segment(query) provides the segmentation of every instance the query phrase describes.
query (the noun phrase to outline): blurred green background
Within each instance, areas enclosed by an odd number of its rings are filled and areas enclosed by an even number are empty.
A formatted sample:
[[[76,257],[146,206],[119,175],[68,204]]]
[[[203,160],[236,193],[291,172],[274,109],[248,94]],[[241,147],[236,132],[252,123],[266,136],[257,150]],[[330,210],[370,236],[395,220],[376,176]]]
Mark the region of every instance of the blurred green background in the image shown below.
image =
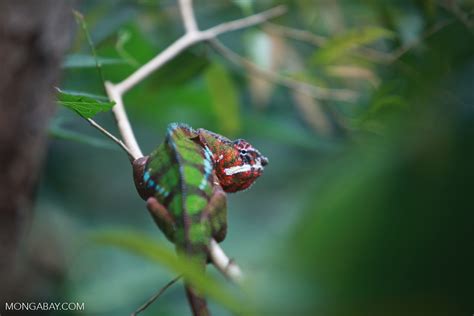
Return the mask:
[[[295,84],[321,87],[310,95],[264,78],[231,62],[205,44],[197,44],[126,94],[124,101],[141,147],[146,153],[162,142],[169,122],[182,122],[214,131],[231,138],[245,138],[271,160],[264,174],[250,190],[228,196],[229,232],[221,247],[240,265],[247,279],[241,305],[252,306],[258,315],[470,315],[474,314],[473,265],[474,218],[471,198],[474,191],[474,41],[472,16],[474,1],[316,1],[310,0],[278,1],[222,1],[196,0],[194,6],[201,29],[284,4],[288,6],[288,12],[270,23],[220,36],[222,43],[257,66]],[[51,140],[30,236],[27,264],[32,274],[31,297],[51,301],[85,302],[86,315],[129,314],[174,276],[166,267],[117,247],[109,247],[94,242],[90,236],[104,231],[146,233],[160,243],[167,243],[149,216],[134,189],[128,157],[68,109],[59,109],[51,127]],[[184,32],[176,2],[168,0],[116,1],[81,1],[77,9],[84,14],[108,81],[119,82],[177,39]],[[105,95],[84,35],[78,27],[75,43],[66,59],[61,89]],[[143,315],[190,315],[182,286],[175,285]],[[98,115],[97,120],[113,133],[118,134],[110,113]],[[226,306],[209,300],[215,315],[230,315]],[[211,265],[207,271],[223,283],[227,283]]]

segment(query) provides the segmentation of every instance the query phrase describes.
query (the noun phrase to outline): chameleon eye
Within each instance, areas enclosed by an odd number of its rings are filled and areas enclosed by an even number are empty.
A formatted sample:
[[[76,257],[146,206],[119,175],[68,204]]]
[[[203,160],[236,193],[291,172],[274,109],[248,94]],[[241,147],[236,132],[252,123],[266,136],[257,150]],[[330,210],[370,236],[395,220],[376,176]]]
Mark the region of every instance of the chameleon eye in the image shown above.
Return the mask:
[[[243,149],[244,150],[240,150],[241,155],[242,154],[245,155],[247,154],[247,150]]]

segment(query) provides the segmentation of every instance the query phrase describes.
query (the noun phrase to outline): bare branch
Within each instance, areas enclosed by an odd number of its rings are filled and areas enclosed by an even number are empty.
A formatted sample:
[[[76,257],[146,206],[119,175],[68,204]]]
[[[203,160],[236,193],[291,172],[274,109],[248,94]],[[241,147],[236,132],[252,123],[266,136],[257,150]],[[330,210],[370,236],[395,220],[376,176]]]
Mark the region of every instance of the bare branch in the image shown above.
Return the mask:
[[[122,95],[147,77],[152,73],[160,68],[175,57],[184,50],[194,44],[200,40],[199,33],[186,33],[163,51],[133,73],[127,78],[121,82],[115,85],[115,89],[118,94]]]
[[[129,157],[131,161],[135,160],[134,155],[124,143],[113,135],[100,125],[92,119],[88,118],[83,118],[89,122],[89,124],[98,130],[117,144],[126,152]]]
[[[172,44],[159,54],[137,70],[124,80],[116,85],[116,89],[119,94],[123,94],[150,75],[152,73],[160,68],[187,48],[199,42],[212,39],[221,34],[252,26],[282,14],[287,10],[284,6],[279,6],[272,9],[244,18],[229,22],[223,23],[204,31],[198,31],[197,29],[191,32],[187,32]],[[189,18],[188,13],[185,16],[183,12],[183,18]],[[180,4],[187,3],[188,1],[182,0]],[[185,5],[186,10],[188,10],[190,6]]]
[[[130,153],[135,160],[143,156],[140,148],[134,135],[134,133],[127,115],[124,107],[121,94],[117,90],[115,86],[109,82],[105,82],[105,88],[110,99],[116,103],[112,109],[117,125],[123,140],[130,152]]]
[[[219,271],[228,278],[236,283],[240,283],[243,278],[242,272],[237,264],[232,260],[228,258],[216,241],[212,239],[208,248],[209,254],[211,259],[213,263]]]
[[[286,6],[281,5],[276,7],[251,16],[233,21],[220,24],[207,30],[202,32],[204,39],[211,39],[216,37],[223,33],[229,32],[241,29],[260,24],[270,19],[284,14],[287,10]]]
[[[192,0],[179,0],[180,11],[182,16],[183,21],[186,33],[192,33],[198,31],[198,28],[194,13],[194,11],[192,5]]]
[[[358,95],[355,91],[344,89],[332,89],[320,87],[296,80],[262,68],[237,54],[229,49],[216,39],[214,39],[209,41],[209,42],[214,49],[231,62],[246,69],[250,72],[266,79],[315,98],[323,100],[334,100],[348,102],[355,102],[358,96]]]

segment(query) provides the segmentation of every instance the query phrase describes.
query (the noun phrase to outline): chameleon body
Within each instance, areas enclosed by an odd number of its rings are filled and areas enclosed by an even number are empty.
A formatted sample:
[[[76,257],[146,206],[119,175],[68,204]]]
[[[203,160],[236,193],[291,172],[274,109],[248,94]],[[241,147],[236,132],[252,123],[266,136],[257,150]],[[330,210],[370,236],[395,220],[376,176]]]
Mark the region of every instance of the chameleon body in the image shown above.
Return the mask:
[[[212,238],[219,242],[225,239],[227,228],[226,192],[234,192],[248,188],[262,173],[268,160],[247,142],[241,139],[233,141],[215,133],[202,129],[195,130],[186,125],[174,123],[168,126],[165,141],[148,156],[138,159],[134,163],[134,176],[137,189],[141,197],[147,201],[147,208],[159,227],[168,239],[173,242],[179,255],[195,261],[204,269],[208,259],[207,248]],[[186,284],[186,290],[194,315],[210,315],[204,298]]]

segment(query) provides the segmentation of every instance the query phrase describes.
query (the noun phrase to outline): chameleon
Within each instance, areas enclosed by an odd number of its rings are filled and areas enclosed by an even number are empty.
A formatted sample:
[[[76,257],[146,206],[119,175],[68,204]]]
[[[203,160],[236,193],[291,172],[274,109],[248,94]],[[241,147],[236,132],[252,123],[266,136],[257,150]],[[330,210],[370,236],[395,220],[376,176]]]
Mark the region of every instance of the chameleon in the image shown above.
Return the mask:
[[[268,163],[268,159],[243,138],[232,141],[223,136],[201,128],[196,130],[185,124],[173,123],[168,126],[164,142],[148,155],[133,161],[135,185],[139,194],[146,202],[147,208],[157,225],[169,241],[174,243],[178,255],[196,262],[203,272],[208,261],[208,246],[212,238],[219,242],[223,241],[227,232],[227,216],[226,193],[241,191],[249,188],[262,173],[264,168]],[[205,299],[184,281],[188,300],[195,316],[205,316],[210,315]]]

